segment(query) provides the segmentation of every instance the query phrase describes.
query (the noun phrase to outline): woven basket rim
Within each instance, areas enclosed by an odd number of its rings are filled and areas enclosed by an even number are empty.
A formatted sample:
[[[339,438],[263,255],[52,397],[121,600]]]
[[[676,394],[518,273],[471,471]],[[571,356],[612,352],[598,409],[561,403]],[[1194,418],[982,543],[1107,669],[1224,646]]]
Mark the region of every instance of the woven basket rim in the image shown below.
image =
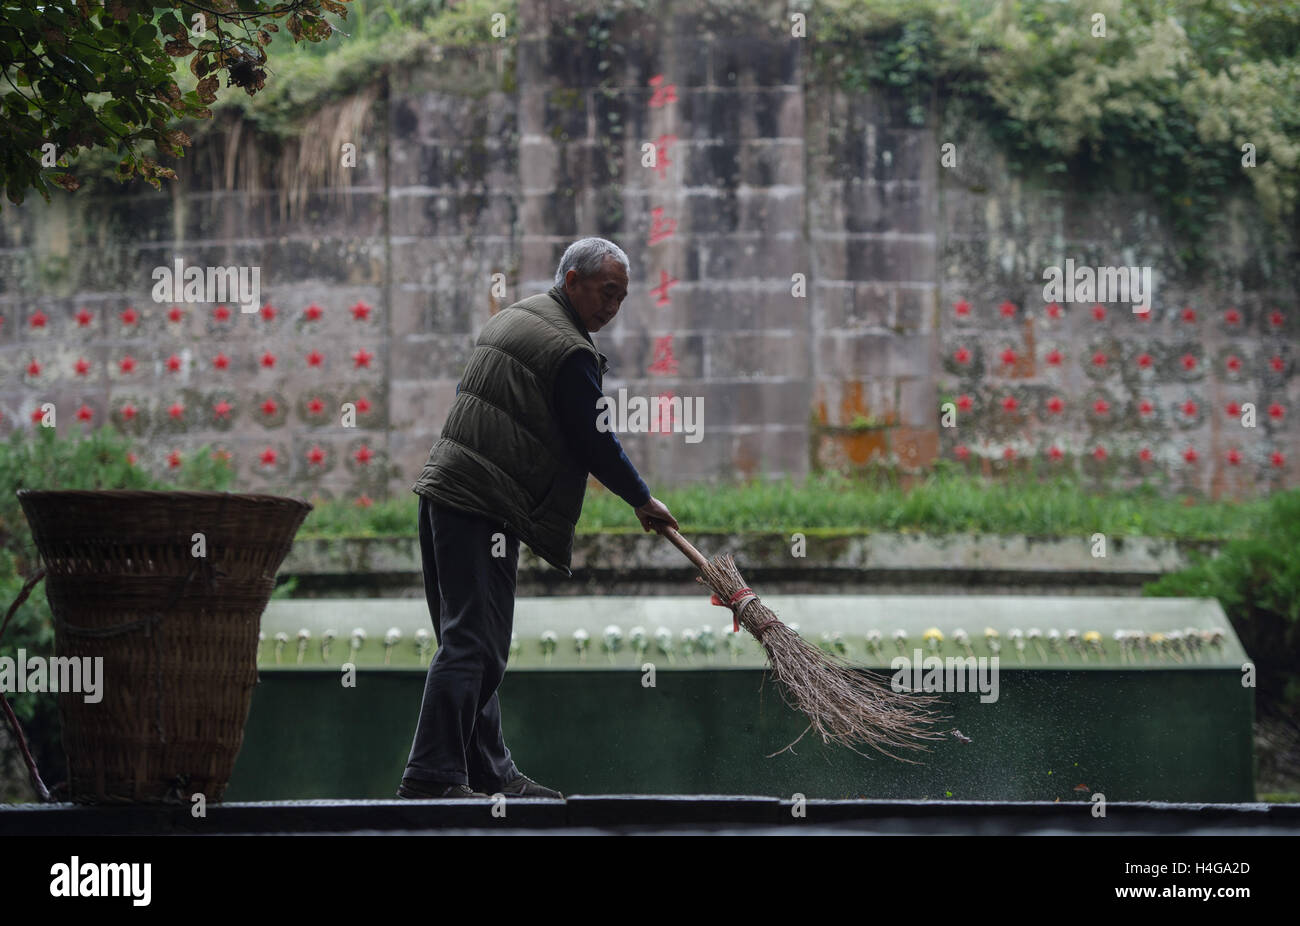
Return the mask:
[[[64,490],[32,489],[20,489],[15,493],[20,499],[31,498],[36,500],[50,498],[85,499],[147,499],[160,500],[164,498],[193,501],[227,499],[261,502],[292,503],[303,505],[310,511],[314,506],[304,498],[263,493],[242,493],[184,490],[133,490],[129,489],[99,490],[71,489]]]

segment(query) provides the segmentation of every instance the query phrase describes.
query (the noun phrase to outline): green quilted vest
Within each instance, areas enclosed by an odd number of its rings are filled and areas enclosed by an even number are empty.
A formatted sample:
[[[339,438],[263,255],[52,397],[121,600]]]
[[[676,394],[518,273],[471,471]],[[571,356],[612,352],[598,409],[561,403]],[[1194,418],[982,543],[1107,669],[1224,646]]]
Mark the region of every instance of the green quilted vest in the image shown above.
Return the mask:
[[[553,409],[555,378],[561,365],[576,350],[587,350],[597,358],[599,382],[607,366],[573,311],[560,301],[555,286],[550,292],[536,295],[505,308],[487,322],[475,344],[445,424],[412,490],[439,504],[481,515],[506,526],[539,556],[570,576],[574,531],[581,512],[588,475],[586,467],[572,456],[558,427]]]

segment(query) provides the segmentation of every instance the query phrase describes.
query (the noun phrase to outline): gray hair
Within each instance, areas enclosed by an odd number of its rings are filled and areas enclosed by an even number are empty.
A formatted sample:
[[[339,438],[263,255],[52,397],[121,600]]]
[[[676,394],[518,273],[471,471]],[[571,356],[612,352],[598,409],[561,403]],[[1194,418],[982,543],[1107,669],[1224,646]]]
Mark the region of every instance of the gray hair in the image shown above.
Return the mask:
[[[625,252],[612,242],[598,237],[587,237],[574,242],[566,249],[557,268],[554,281],[557,286],[563,286],[568,269],[574,269],[580,278],[590,276],[600,271],[608,257],[615,257],[630,275],[630,265]]]

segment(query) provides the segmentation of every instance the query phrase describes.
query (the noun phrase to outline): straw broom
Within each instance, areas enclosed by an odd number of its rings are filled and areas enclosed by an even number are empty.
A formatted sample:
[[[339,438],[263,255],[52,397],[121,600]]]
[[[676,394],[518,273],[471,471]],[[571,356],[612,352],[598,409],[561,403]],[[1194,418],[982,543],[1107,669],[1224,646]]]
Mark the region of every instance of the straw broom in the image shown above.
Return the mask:
[[[844,660],[813,646],[777,618],[746,585],[729,553],[708,560],[673,527],[661,522],[654,529],[669,539],[703,574],[696,580],[714,591],[713,602],[732,608],[735,632],[742,626],[764,647],[773,673],[781,685],[787,703],[808,718],[809,726],[787,749],[799,741],[811,728],[826,742],[855,749],[862,744],[900,761],[914,762],[889,750],[928,750],[927,742],[943,739],[944,733],[929,728],[944,718],[934,709],[938,700],[932,696],[895,693],[881,675],[850,666]]]

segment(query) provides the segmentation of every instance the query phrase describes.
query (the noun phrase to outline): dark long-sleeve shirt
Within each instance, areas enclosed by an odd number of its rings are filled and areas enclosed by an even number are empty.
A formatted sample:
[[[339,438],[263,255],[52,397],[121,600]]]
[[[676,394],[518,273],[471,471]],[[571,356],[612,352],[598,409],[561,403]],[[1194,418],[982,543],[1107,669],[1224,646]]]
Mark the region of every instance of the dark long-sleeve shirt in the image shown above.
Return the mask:
[[[596,360],[585,351],[575,351],[561,366],[556,378],[555,391],[555,405],[559,426],[572,452],[603,485],[634,507],[640,507],[650,500],[651,492],[626,455],[616,434],[612,430],[604,431],[597,428],[598,409],[596,404],[603,394],[598,383]]]

